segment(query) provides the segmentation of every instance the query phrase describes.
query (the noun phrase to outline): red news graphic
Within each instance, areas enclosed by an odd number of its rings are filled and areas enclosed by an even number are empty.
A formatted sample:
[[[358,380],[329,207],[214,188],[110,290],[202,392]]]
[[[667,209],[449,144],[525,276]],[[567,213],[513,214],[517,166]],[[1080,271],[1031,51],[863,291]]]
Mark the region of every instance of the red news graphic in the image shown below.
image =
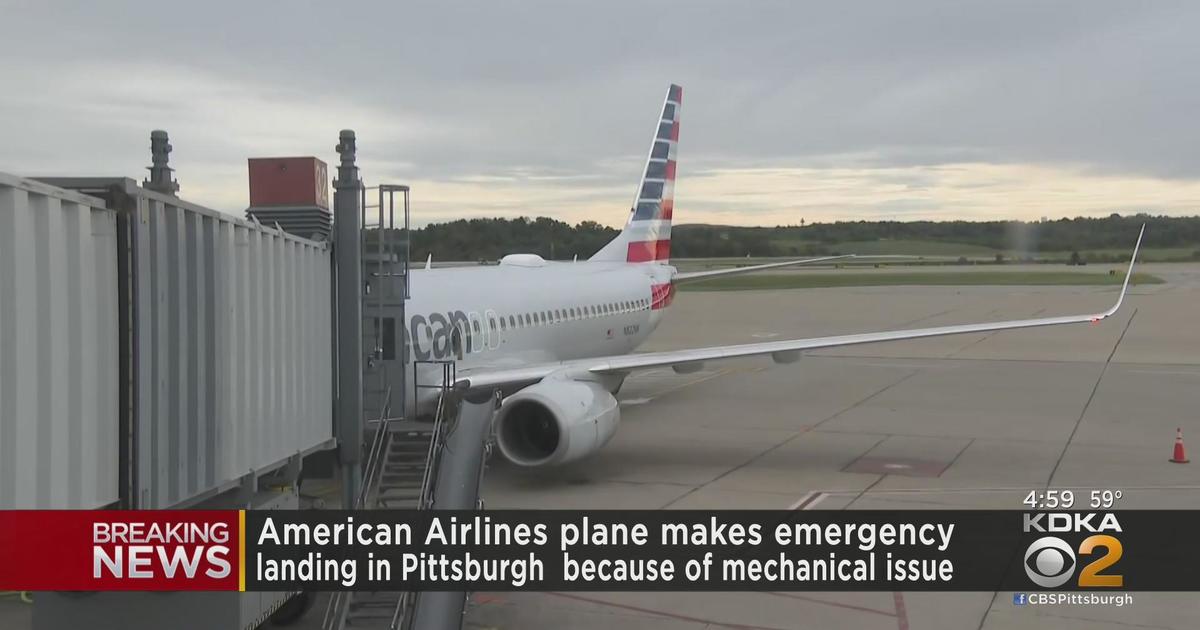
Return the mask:
[[[242,514],[237,511],[124,511],[21,510],[0,512],[0,590],[159,591],[238,591],[242,583]]]

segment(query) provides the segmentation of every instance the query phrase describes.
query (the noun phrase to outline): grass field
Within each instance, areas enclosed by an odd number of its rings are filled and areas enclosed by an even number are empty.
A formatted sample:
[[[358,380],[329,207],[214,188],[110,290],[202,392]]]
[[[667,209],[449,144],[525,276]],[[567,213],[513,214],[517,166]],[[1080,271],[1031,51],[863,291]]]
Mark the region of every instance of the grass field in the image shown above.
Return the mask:
[[[1120,285],[1124,278],[1122,274],[1110,275],[1106,273],[1056,271],[996,271],[865,273],[849,271],[843,273],[742,275],[680,285],[680,290],[695,291],[769,290],[836,287],[910,285],[947,286],[1012,285],[1016,286],[1051,285]],[[1147,273],[1134,273],[1132,284],[1160,284],[1164,282],[1161,278]]]
[[[988,247],[968,244],[921,240],[911,240],[893,239],[895,240],[849,241],[828,246],[841,252],[865,255],[890,255],[992,257],[998,251]],[[773,240],[773,244],[784,247],[796,246],[800,252],[813,244],[805,241]]]
[[[970,259],[992,259],[998,253],[1010,260],[1025,257],[1027,253],[1010,250],[999,250],[988,247],[970,244],[923,240],[886,239],[870,241],[849,241],[826,246],[826,250],[863,255],[895,255],[957,258],[961,256]],[[1140,254],[1144,262],[1193,259],[1200,245],[1179,247],[1145,247]],[[1079,249],[1080,256],[1127,256],[1132,248]],[[809,251],[816,243],[792,239],[773,239],[772,244],[781,247],[795,246],[800,252]],[[1044,251],[1034,254],[1034,258],[1040,260],[1068,260],[1071,251]]]

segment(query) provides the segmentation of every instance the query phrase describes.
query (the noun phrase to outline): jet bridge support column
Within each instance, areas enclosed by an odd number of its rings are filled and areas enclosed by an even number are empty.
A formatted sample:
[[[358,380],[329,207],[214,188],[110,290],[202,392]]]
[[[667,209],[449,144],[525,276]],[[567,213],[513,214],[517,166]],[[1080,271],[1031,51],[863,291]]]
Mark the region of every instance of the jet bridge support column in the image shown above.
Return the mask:
[[[361,453],[363,441],[362,402],[362,275],[360,229],[361,182],[356,164],[356,139],[353,130],[342,130],[336,150],[341,159],[335,184],[334,217],[336,276],[336,333],[337,353],[336,432],[339,443],[339,458],[342,466],[344,507],[353,506],[361,485]]]
[[[437,509],[460,510],[473,510],[477,508],[483,467],[493,419],[497,406],[498,399],[492,391],[469,396],[460,403],[456,422],[448,431],[438,465],[433,507]],[[467,597],[467,592],[422,592],[417,595],[414,607],[412,628],[424,630],[461,630]]]

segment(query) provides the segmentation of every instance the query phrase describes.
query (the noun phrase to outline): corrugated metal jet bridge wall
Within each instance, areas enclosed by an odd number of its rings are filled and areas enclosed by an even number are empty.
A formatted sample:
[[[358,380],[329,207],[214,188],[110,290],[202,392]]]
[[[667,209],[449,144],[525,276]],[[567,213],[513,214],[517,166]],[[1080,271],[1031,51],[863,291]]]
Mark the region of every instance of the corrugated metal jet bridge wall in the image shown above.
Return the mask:
[[[308,452],[332,446],[331,272],[329,247],[138,187],[131,179],[53,179],[57,187],[0,173],[0,508],[93,508],[113,504],[146,509],[185,506],[240,485],[249,476],[265,474]]]

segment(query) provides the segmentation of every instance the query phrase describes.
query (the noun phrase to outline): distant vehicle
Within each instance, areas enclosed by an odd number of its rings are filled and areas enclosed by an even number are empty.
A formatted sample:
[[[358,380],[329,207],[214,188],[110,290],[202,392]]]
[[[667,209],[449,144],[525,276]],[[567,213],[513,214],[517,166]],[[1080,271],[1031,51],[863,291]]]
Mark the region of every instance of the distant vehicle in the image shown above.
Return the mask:
[[[681,374],[701,369],[705,362],[768,354],[777,364],[797,361],[804,350],[868,343],[1063,324],[1095,322],[1113,315],[1123,302],[1133,267],[1132,261],[1115,306],[1101,313],[764,342],[671,351],[631,354],[659,325],[680,283],[852,256],[830,256],[727,269],[684,273],[670,264],[671,227],[682,89],[672,84],[658,118],[644,173],[623,231],[587,261],[553,263],[533,254],[509,254],[498,265],[414,270],[406,331],[410,370],[416,361],[457,359],[458,389],[500,391],[506,394],[496,419],[496,438],[501,454],[519,466],[536,467],[560,464],[593,454],[613,436],[619,423],[620,409],[614,394],[630,372],[668,366]],[[437,393],[432,391],[411,402],[421,412],[435,405]],[[422,383],[436,382],[435,367],[419,376]]]

